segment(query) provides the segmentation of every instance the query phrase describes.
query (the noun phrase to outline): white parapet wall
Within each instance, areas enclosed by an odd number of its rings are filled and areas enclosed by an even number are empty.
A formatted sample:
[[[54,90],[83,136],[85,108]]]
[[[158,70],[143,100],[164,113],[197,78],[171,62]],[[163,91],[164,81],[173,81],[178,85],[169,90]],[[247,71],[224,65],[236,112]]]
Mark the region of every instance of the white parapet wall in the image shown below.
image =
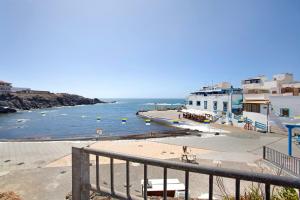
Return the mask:
[[[276,114],[280,114],[280,109],[287,108],[289,109],[289,113],[291,118],[295,117],[300,116],[300,96],[270,96],[270,99],[273,110]]]
[[[262,123],[266,125],[267,125],[267,115],[261,113],[249,112],[243,111],[243,117],[246,118],[250,119],[254,122],[257,122]]]

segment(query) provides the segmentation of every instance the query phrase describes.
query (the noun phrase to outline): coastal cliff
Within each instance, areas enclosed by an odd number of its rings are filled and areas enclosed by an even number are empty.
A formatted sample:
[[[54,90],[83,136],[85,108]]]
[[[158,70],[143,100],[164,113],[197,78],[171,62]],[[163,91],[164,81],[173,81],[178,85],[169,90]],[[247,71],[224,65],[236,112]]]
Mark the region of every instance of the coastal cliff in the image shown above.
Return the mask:
[[[94,99],[87,98],[77,95],[70,94],[64,93],[43,93],[39,94],[25,93],[12,93],[10,94],[0,95],[0,113],[7,113],[16,112],[16,110],[28,110],[33,109],[48,108],[62,106],[88,105],[100,103],[107,103],[96,98]]]

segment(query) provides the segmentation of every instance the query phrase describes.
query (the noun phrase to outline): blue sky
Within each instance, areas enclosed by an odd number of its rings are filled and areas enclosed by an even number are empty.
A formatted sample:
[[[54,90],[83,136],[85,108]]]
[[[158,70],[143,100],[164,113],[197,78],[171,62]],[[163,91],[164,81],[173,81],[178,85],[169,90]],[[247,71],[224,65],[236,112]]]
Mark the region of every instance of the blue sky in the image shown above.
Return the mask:
[[[0,79],[12,82],[17,86],[25,86],[37,89],[75,93],[91,97],[142,97],[170,98],[182,97],[206,84],[221,81],[230,81],[236,86],[240,86],[240,80],[249,77],[262,74],[270,76],[275,73],[288,72],[294,73],[296,79],[300,80],[300,0],[294,0],[205,0],[151,0],[145,1],[135,0],[0,0]]]

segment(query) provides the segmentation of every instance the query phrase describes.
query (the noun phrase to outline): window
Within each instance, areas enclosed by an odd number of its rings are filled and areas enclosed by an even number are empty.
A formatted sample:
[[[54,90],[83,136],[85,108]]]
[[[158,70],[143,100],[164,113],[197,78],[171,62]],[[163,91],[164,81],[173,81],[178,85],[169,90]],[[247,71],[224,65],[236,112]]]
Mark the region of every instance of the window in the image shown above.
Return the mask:
[[[189,105],[193,105],[193,101],[189,101]]]
[[[248,103],[243,105],[244,109],[244,111],[251,112],[261,113],[260,112],[260,104],[252,104]]]
[[[197,101],[197,106],[201,106],[201,101]]]
[[[280,111],[280,116],[283,117],[289,117],[290,116],[289,113],[289,109],[287,108],[281,108]]]
[[[207,101],[204,101],[204,109],[207,109]]]
[[[214,101],[213,104],[213,108],[215,112],[217,109],[217,101]]]
[[[223,112],[227,112],[228,110],[228,102],[223,102]]]

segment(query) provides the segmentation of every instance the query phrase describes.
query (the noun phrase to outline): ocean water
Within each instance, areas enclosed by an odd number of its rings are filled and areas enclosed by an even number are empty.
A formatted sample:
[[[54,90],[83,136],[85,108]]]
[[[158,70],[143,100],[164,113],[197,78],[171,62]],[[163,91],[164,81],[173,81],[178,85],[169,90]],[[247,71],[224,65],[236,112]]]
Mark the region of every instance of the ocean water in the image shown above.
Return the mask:
[[[146,125],[144,120],[136,115],[137,110],[151,110],[161,106],[176,107],[184,104],[184,99],[113,99],[117,101],[116,103],[76,106],[74,107],[64,107],[45,109],[41,109],[29,111],[22,111],[17,113],[0,115],[0,139],[26,139],[30,138],[45,139],[61,139],[79,137],[96,137],[96,129],[102,129],[104,136],[126,135],[135,134],[140,134],[153,131],[164,131],[173,129],[173,128],[153,123],[150,125]],[[127,122],[122,124],[122,118],[127,118]]]

